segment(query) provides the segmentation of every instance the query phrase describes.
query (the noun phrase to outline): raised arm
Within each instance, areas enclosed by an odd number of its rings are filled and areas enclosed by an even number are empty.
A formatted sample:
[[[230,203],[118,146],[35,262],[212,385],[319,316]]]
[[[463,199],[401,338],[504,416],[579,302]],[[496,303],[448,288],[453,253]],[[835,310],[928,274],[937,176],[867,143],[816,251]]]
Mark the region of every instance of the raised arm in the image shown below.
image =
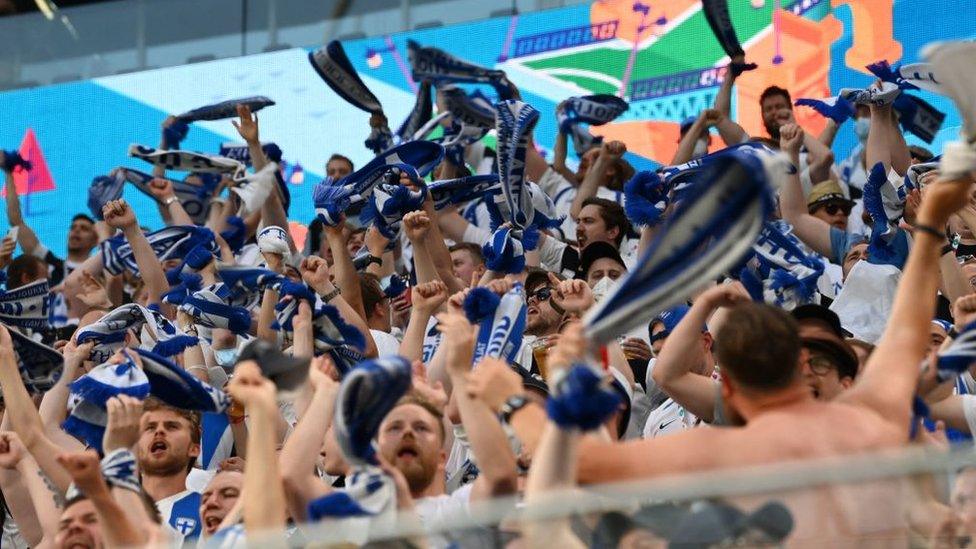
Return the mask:
[[[695,146],[699,139],[704,136],[707,137],[709,128],[721,114],[715,108],[702,111],[682,137],[674,156],[671,161],[670,165],[676,165],[685,163],[692,159]]]
[[[71,473],[74,483],[93,505],[99,520],[99,526],[107,547],[119,547],[142,546],[149,542],[148,532],[140,529],[130,518],[126,511],[131,511],[114,499],[112,493],[101,471],[98,455],[93,451],[88,451],[62,454],[57,460]],[[141,501],[135,500],[140,510],[143,505]]]
[[[363,333],[366,341],[366,347],[363,353],[368,357],[377,357],[377,347],[363,316],[352,308],[342,295],[334,295],[336,287],[332,283],[330,279],[329,267],[324,259],[317,256],[310,256],[305,258],[300,266],[300,271],[304,282],[318,294],[324,297],[333,296],[326,303],[335,306],[344,320],[358,329]]]
[[[897,289],[888,323],[880,341],[852,388],[840,398],[869,407],[898,427],[903,429],[907,438],[912,396],[915,391],[921,362],[929,345],[929,324],[934,314],[939,277],[938,265],[940,250],[944,242],[944,231],[950,215],[966,205],[971,191],[972,178],[968,173],[928,185],[915,221],[914,242]]]
[[[331,360],[325,355],[312,360],[309,372],[309,380],[313,393],[311,401],[308,408],[298,421],[293,431],[285,443],[280,455],[281,474],[284,485],[288,510],[292,519],[301,522],[306,520],[307,503],[332,491],[315,473],[316,461],[332,421],[339,384],[331,378],[326,367]]]
[[[272,329],[271,326],[275,319],[275,307],[278,302],[279,294],[278,290],[270,287],[264,290],[259,312],[257,331],[257,337],[276,345],[278,344],[278,332]],[[269,269],[278,274],[282,274],[284,260],[282,254],[271,252],[261,252]]]
[[[403,218],[403,230],[413,246],[413,258],[416,274],[417,284],[428,282],[440,279],[433,261],[428,244],[431,224],[431,220],[427,213],[422,211],[416,211],[406,214]]]
[[[121,199],[107,203],[103,209],[103,215],[106,223],[111,227],[121,229],[130,245],[132,252],[140,271],[140,275],[146,283],[149,296],[149,303],[160,303],[162,295],[169,290],[169,285],[166,279],[161,263],[153,251],[149,243],[138,224],[136,217],[132,209],[125,200]]]
[[[447,299],[448,295],[447,286],[439,280],[422,283],[411,288],[411,308],[408,322],[399,349],[399,354],[410,360],[423,360],[423,346],[429,321],[435,311],[439,309]]]
[[[0,468],[7,470],[15,470],[29,497],[29,502],[11,500],[12,493],[5,493],[8,507],[13,511],[15,507],[20,508],[31,507],[41,531],[41,540],[35,543],[37,547],[51,547],[58,530],[60,492],[52,492],[45,481],[35,460],[25,447],[15,432],[0,432]]]
[[[240,121],[236,121],[232,120],[231,122],[248,145],[248,149],[252,164],[255,172],[260,171],[268,162],[261,145],[259,135],[259,125],[257,113],[252,113],[249,107],[245,105],[237,105],[237,111]]]
[[[245,361],[237,364],[232,380],[226,388],[233,398],[244,405],[250,417],[249,431],[247,444],[248,448],[244,477],[244,506],[243,513],[246,532],[254,534],[264,531],[277,531],[282,533],[286,524],[286,508],[285,493],[281,480],[276,452],[277,433],[275,425],[279,414],[274,383],[262,376],[259,366],[253,361]]]
[[[599,154],[586,173],[574,198],[571,207],[570,214],[573,219],[577,219],[582,208],[585,200],[596,196],[598,189],[607,182],[606,171],[611,166],[627,151],[626,146],[621,141],[609,141],[602,144]]]
[[[30,254],[40,245],[35,233],[25,222],[22,216],[18,195],[12,171],[3,170],[5,177],[6,201],[6,212],[9,223],[11,227],[19,227],[17,240],[24,252]],[[4,154],[0,151],[0,158]],[[0,165],[4,164],[0,161]]]
[[[437,219],[438,215],[434,207],[433,201],[429,195],[424,203],[424,210],[431,221],[428,232],[427,248],[439,278],[448,286],[449,291],[454,292],[462,290],[467,281],[463,281],[454,276],[452,259]]]
[[[818,253],[827,257],[833,258],[830,233],[830,226],[824,221],[809,214],[798,173],[789,174],[786,182],[780,192],[780,207],[783,218],[794,226],[796,236]],[[794,167],[799,167],[799,149],[804,137],[804,133],[800,127],[794,124],[785,124],[780,128],[782,150],[788,155]]]
[[[464,428],[479,469],[479,474],[472,488],[472,500],[515,493],[517,480],[515,455],[512,451],[505,433],[497,417],[485,403],[475,399],[465,390],[453,391]],[[471,371],[471,362],[474,352],[477,329],[460,312],[444,313],[438,317],[443,338],[442,343],[448,349],[447,370],[454,386],[462,386],[466,375]],[[478,368],[490,363],[499,363],[507,368],[504,362],[496,358],[486,357],[479,363]]]
[[[347,247],[349,234],[344,228],[344,223],[340,222],[337,226],[324,225],[324,232],[332,253],[333,263],[331,269],[334,276],[334,283],[341,290],[343,298],[349,306],[365,319],[366,315],[360,284],[359,277]]]
[[[737,77],[734,73],[730,64],[725,73],[724,78],[715,99],[714,108],[722,115],[718,120],[717,128],[722,139],[728,145],[738,144],[748,139],[748,135],[742,127],[732,119],[731,108],[731,99],[734,83]],[[731,59],[731,63],[745,64],[744,56],[737,56]]]
[[[193,220],[185,210],[176,195],[170,180],[158,177],[151,180],[149,184],[150,191],[159,203],[161,213],[168,225],[194,225]]]

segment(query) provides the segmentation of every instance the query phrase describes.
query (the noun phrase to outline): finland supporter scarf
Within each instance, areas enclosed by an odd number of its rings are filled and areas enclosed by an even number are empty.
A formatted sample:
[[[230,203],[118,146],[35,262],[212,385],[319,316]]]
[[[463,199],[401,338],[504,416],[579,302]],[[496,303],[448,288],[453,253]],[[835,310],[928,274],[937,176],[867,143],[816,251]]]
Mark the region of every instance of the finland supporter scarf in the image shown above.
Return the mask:
[[[605,124],[617,118],[629,108],[628,103],[622,99],[608,94],[591,95],[571,97],[560,104],[557,108],[557,120],[560,132],[572,137],[575,150],[579,156],[594,145],[602,142],[602,138],[593,137],[582,124],[597,126]]]
[[[313,193],[313,197],[316,213],[323,223],[332,226],[337,225],[342,215],[355,226],[365,227],[368,223],[359,218],[358,212],[362,212],[375,188],[385,175],[395,168],[407,173],[418,182],[432,170],[443,158],[444,150],[439,144],[425,141],[413,141],[398,146],[376,157],[360,169],[336,182],[328,178],[316,187]]]
[[[197,379],[178,366],[159,355],[142,349],[129,349],[120,363],[103,363],[71,383],[68,404],[69,416],[62,425],[66,432],[80,438],[90,446],[100,451],[107,419],[106,405],[109,399],[121,395],[144,399],[151,394],[171,406],[188,410],[222,413],[230,403],[225,393]],[[138,356],[142,365],[141,370],[134,359],[134,355]]]
[[[401,224],[404,215],[410,212],[420,210],[427,195],[427,188],[422,179],[416,179],[415,183],[419,184],[420,189],[415,191],[399,183],[399,175],[396,169],[387,175],[387,181],[377,184],[361,216],[362,220],[377,227],[381,233],[393,242],[399,237]]]
[[[364,333],[344,320],[336,307],[326,303],[305,284],[286,281],[281,284],[280,291],[281,299],[276,307],[276,319],[271,329],[280,330],[288,334],[293,334],[293,320],[298,311],[300,301],[305,301],[311,306],[314,344],[316,356],[327,352],[332,356],[340,373],[345,374],[351,367],[364,358],[362,354],[365,350],[366,342]]]
[[[408,40],[408,57],[414,81],[429,80],[437,87],[452,83],[479,83],[491,85],[501,99],[510,99],[512,95],[511,86],[506,77],[504,71],[499,70],[487,69],[456,57],[440,49],[433,47],[425,47],[412,40]]]
[[[121,198],[125,181],[126,183],[125,175],[122,169],[118,169],[113,176],[98,176],[94,178],[89,188],[87,205],[93,217],[98,220],[103,220],[102,210],[107,203]]]
[[[352,474],[347,477],[345,488],[310,502],[308,508],[310,519],[316,521],[327,519],[343,519],[374,516],[393,512],[396,507],[396,489],[392,479],[382,471],[376,456],[377,450],[374,440],[382,421],[411,386],[412,374],[410,361],[398,355],[360,362],[344,376],[338,392],[334,417],[335,434],[340,450],[352,469]]]
[[[487,356],[502,359],[509,363],[515,362],[521,345],[526,323],[526,304],[522,284],[515,284],[512,289],[503,296],[499,296],[485,287],[473,288],[463,302],[463,308],[468,319],[471,323],[479,326],[472,364],[476,364]]]
[[[395,135],[400,143],[408,142],[415,139],[415,134],[431,120],[433,113],[433,103],[431,93],[431,84],[428,80],[423,80],[418,87],[416,101],[413,108],[397,130]]]
[[[203,120],[209,121],[238,117],[237,110],[238,105],[243,105],[248,107],[252,113],[259,111],[265,107],[275,105],[275,101],[263,96],[252,96],[239,99],[233,99],[207,105],[188,111],[176,116],[177,120],[187,123]]]
[[[47,279],[42,279],[11,290],[0,290],[0,322],[6,325],[36,331],[48,329],[50,325],[49,321],[51,296]]]
[[[435,181],[428,185],[428,190],[431,195],[436,210],[441,210],[449,206],[463,204],[479,198],[490,193],[501,192],[501,185],[497,174],[488,174],[484,175],[473,175],[452,179]]]
[[[187,213],[193,219],[194,223],[205,224],[209,206],[220,179],[213,177],[203,177],[210,174],[198,174],[202,180],[202,184],[198,185],[175,180],[169,180],[176,196]],[[149,184],[154,179],[153,175],[133,169],[121,167],[117,169],[116,179],[121,176],[123,181],[131,183],[141,192],[152,199],[158,202],[157,198],[151,193]],[[121,188],[118,195],[121,196]]]
[[[745,143],[737,144],[679,165],[664,167],[659,170],[660,176],[664,179],[671,202],[678,202],[684,198],[688,189],[692,188],[704,172],[717,162],[728,155],[741,153],[746,154],[763,154],[770,155],[776,152],[759,142],[747,142]]]
[[[507,227],[500,227],[489,236],[487,241],[483,245],[482,250],[486,267],[491,271],[508,274],[519,274],[525,269],[525,262],[524,247],[521,241],[514,237],[512,230]]]
[[[546,404],[547,413],[550,419],[562,429],[577,429],[588,431],[599,428],[611,415],[617,411],[622,398],[619,392],[613,388],[611,379],[605,373],[590,365],[577,364],[569,368],[557,371],[549,385],[552,392]]]
[[[940,79],[936,77],[934,65],[922,62],[905,65],[897,64],[892,66],[885,59],[866,66],[869,71],[883,81],[894,83],[902,90],[917,90],[921,89],[945,96],[945,90],[939,83]]]
[[[136,144],[130,144],[128,155],[143,160],[156,166],[160,166],[168,170],[185,171],[207,173],[223,173],[232,174],[235,178],[244,172],[245,167],[242,163],[225,157],[189,151],[175,150],[166,151]]]
[[[9,329],[22,380],[30,393],[37,394],[47,391],[57,382],[63,371],[64,357],[56,350],[36,341],[14,329]]]
[[[943,382],[953,379],[969,369],[976,361],[976,321],[965,326],[947,348],[939,352],[936,365],[938,382]]]
[[[188,252],[199,245],[203,245],[213,253],[219,253],[219,249],[215,241],[213,232],[206,228],[188,225],[184,226],[172,226],[147,234],[146,237],[157,258],[160,262],[170,259],[184,258]],[[117,235],[102,242],[100,248],[104,268],[111,274],[117,275],[126,270],[138,275],[139,269],[129,244],[123,235]]]
[[[901,269],[907,259],[908,244],[905,232],[898,227],[898,221],[903,216],[904,206],[908,191],[904,179],[892,170],[886,173],[883,164],[878,162],[871,169],[863,190],[864,210],[871,216],[872,226],[869,247],[869,262],[876,264],[889,264]]]
[[[764,220],[773,210],[773,194],[789,165],[782,156],[739,150],[716,159],[691,183],[693,187],[661,229],[637,263],[637,267],[628,273],[609,294],[588,312],[584,319],[587,335],[595,345],[602,345],[616,337],[642,325],[662,311],[686,299],[689,294],[741,262],[742,258],[750,249],[760,231]]]
[[[237,194],[241,202],[240,209],[238,215],[245,218],[252,213],[259,211],[279,183],[277,181],[280,176],[279,165],[273,162],[269,162],[260,170],[238,180],[238,184],[231,188],[231,192]]]
[[[370,114],[383,114],[382,106],[376,97],[363,82],[347,56],[340,42],[333,40],[323,47],[309,54],[309,60],[312,66],[329,87],[348,103]],[[373,128],[372,132],[366,141],[366,146],[378,154],[387,149],[393,144],[393,134],[387,126]]]
[[[826,267],[820,259],[807,255],[801,250],[799,241],[792,235],[783,234],[773,223],[766,222],[753,246],[754,255],[739,277],[754,299],[775,305],[786,310],[791,310],[797,306],[813,302],[817,288],[817,282]]]
[[[503,101],[496,105],[497,116],[496,121],[499,176],[502,188],[502,195],[496,198],[503,216],[517,229],[526,229],[531,222],[534,211],[526,184],[525,173],[526,155],[530,133],[539,119],[539,112],[530,105],[519,101]]]
[[[439,90],[445,101],[446,108],[454,119],[468,126],[472,126],[490,130],[495,128],[496,110],[494,106],[486,96],[477,90],[469,94],[464,90],[456,86],[450,85],[443,87]]]
[[[220,145],[218,152],[219,156],[226,157],[240,162],[248,167],[252,167],[252,160],[250,154],[249,146],[245,143],[235,142],[225,142]],[[262,144],[261,148],[268,160],[272,162],[281,163],[282,156],[282,152],[279,146],[272,142]]]
[[[178,329],[158,311],[151,310],[134,303],[130,303],[119,307],[107,313],[97,321],[78,330],[76,341],[81,344],[91,341],[94,345],[90,354],[90,360],[100,363],[107,361],[115,352],[125,346],[126,333],[132,329],[139,337],[141,346],[163,356],[175,356],[198,342],[197,338],[185,334]]]
[[[624,186],[624,192],[625,198],[624,207],[627,217],[636,225],[651,227],[656,226],[662,219],[663,214],[670,202],[667,191],[667,187],[664,181],[656,172],[642,171],[635,174]]]

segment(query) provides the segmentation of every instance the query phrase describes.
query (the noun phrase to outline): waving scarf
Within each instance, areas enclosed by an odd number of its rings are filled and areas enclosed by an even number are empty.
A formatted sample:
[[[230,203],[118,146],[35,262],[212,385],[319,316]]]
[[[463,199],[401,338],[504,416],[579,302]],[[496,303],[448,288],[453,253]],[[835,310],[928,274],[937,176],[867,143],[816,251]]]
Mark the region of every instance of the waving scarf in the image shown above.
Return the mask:
[[[162,167],[168,170],[185,171],[207,173],[223,173],[232,174],[236,177],[243,173],[245,168],[241,162],[220,156],[181,150],[161,150],[136,144],[130,144],[128,155],[143,160],[151,164]]]
[[[94,345],[90,354],[90,360],[100,363],[106,361],[117,351],[125,346],[126,333],[131,329],[140,338],[140,346],[163,356],[173,356],[198,343],[197,338],[185,334],[178,329],[158,311],[151,310],[134,303],[130,303],[119,307],[107,313],[97,321],[78,330],[76,340],[80,344],[92,341]]]
[[[463,302],[463,308],[468,319],[471,323],[479,326],[472,364],[476,364],[487,356],[502,359],[509,363],[516,362],[521,345],[526,323],[526,304],[522,284],[515,284],[512,289],[503,296],[499,296],[486,288],[480,287],[472,289]]]
[[[214,253],[219,253],[212,231],[203,227],[187,226],[172,226],[147,234],[146,237],[155,255],[160,262],[170,259],[182,259],[190,250],[201,244]],[[139,269],[130,245],[123,235],[117,235],[101,243],[100,248],[104,269],[115,276],[126,270],[139,275]]]
[[[806,254],[800,248],[799,241],[792,235],[783,234],[772,222],[766,222],[763,227],[758,238],[753,246],[754,257],[746,267],[755,278],[761,281],[758,287],[747,284],[748,277],[742,277],[743,282],[754,297],[789,311],[799,305],[813,302],[817,289],[817,283],[825,268],[824,264],[821,260]]]
[[[209,204],[213,197],[219,182],[212,179],[202,179],[202,184],[198,185],[176,180],[169,180],[177,197],[185,211],[193,219],[194,223],[201,224],[205,223],[209,209]],[[155,176],[133,169],[121,167],[117,169],[116,179],[121,177],[123,181],[131,183],[141,192],[155,201],[159,200],[151,193],[149,185]]]
[[[252,113],[260,110],[265,107],[274,105],[275,101],[263,96],[252,96],[239,99],[228,100],[203,106],[183,113],[176,116],[177,120],[188,123],[201,120],[208,121],[237,117],[237,109],[238,105],[243,105],[248,107]]]
[[[539,119],[539,112],[526,103],[510,100],[496,104],[497,116],[496,120],[499,175],[503,193],[495,201],[502,213],[503,217],[517,229],[524,229],[531,223],[534,212],[528,192],[525,176],[525,164],[529,137],[532,129]]]
[[[9,330],[18,363],[18,367],[25,386],[31,394],[37,394],[45,392],[55,385],[62,373],[64,361],[63,356],[57,350],[36,341],[14,329]]]
[[[492,85],[501,98],[506,99],[512,97],[511,86],[506,77],[504,71],[487,69],[456,57],[440,49],[433,47],[424,47],[412,40],[408,40],[408,57],[412,72],[413,79],[417,81],[430,80],[437,87],[451,83],[480,83]]]
[[[48,328],[50,324],[49,319],[51,307],[51,295],[47,279],[41,279],[12,290],[0,290],[0,320],[3,324],[31,330],[43,330]]]

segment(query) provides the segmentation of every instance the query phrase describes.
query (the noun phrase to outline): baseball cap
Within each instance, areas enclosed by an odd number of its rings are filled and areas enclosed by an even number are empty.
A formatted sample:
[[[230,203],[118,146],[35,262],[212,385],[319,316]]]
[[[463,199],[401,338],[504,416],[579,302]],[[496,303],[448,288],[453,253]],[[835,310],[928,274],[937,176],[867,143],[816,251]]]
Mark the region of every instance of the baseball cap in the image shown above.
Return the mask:
[[[585,280],[590,269],[595,262],[600,259],[607,258],[611,259],[619,264],[626,271],[626,266],[617,248],[608,242],[600,241],[589,243],[583,250],[580,255],[580,264],[575,278]]]
[[[853,207],[854,202],[845,196],[839,184],[835,181],[831,180],[827,180],[813,186],[807,198],[807,205],[809,210],[823,204],[831,202],[841,202]]]
[[[669,336],[675,328],[690,310],[690,306],[682,303],[663,311],[652,319],[648,326],[648,333],[651,344],[655,341]],[[651,333],[655,323],[662,323],[665,329],[657,334],[656,336]],[[702,325],[702,333],[708,332],[707,325]]]
[[[838,315],[833,311],[828,308],[818,304],[806,304],[795,307],[790,313],[793,317],[801,326],[821,322],[827,326],[837,337],[842,339],[850,335],[843,329]]]

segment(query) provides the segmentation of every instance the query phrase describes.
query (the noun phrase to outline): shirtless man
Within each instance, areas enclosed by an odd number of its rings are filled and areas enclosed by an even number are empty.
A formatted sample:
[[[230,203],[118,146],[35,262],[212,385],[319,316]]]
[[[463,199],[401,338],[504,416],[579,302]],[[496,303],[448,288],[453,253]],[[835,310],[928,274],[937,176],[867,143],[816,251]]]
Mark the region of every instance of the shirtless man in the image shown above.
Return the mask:
[[[967,204],[972,178],[963,176],[964,181],[942,182],[929,186],[917,218],[914,245],[905,268],[885,334],[854,385],[831,402],[815,401],[804,381],[805,357],[795,321],[784,311],[764,305],[744,303],[740,293],[715,291],[711,298],[729,309],[727,320],[716,335],[716,353],[723,370],[721,392],[727,411],[746,420],[742,428],[694,429],[660,438],[614,443],[591,437],[581,442],[577,472],[581,483],[606,483],[714,469],[719,469],[867,452],[902,446],[908,442],[912,414],[911,401],[929,341],[928,325],[934,310],[940,272],[933,268],[944,240],[941,235],[950,215]],[[865,499],[866,492],[843,489],[816,490],[790,501],[797,524],[791,541],[856,541],[855,535],[900,535],[901,497],[890,493]],[[487,369],[473,371],[467,389],[496,409],[512,395],[521,391],[512,380],[500,384],[501,372]],[[520,439],[531,447],[537,442],[546,418],[543,409],[529,405],[511,414],[511,423]],[[573,326],[563,333],[560,344],[574,345],[580,354],[584,348],[581,326]],[[862,499],[858,504],[838,497],[842,493]],[[810,503],[817,503],[817,513],[807,512]]]

